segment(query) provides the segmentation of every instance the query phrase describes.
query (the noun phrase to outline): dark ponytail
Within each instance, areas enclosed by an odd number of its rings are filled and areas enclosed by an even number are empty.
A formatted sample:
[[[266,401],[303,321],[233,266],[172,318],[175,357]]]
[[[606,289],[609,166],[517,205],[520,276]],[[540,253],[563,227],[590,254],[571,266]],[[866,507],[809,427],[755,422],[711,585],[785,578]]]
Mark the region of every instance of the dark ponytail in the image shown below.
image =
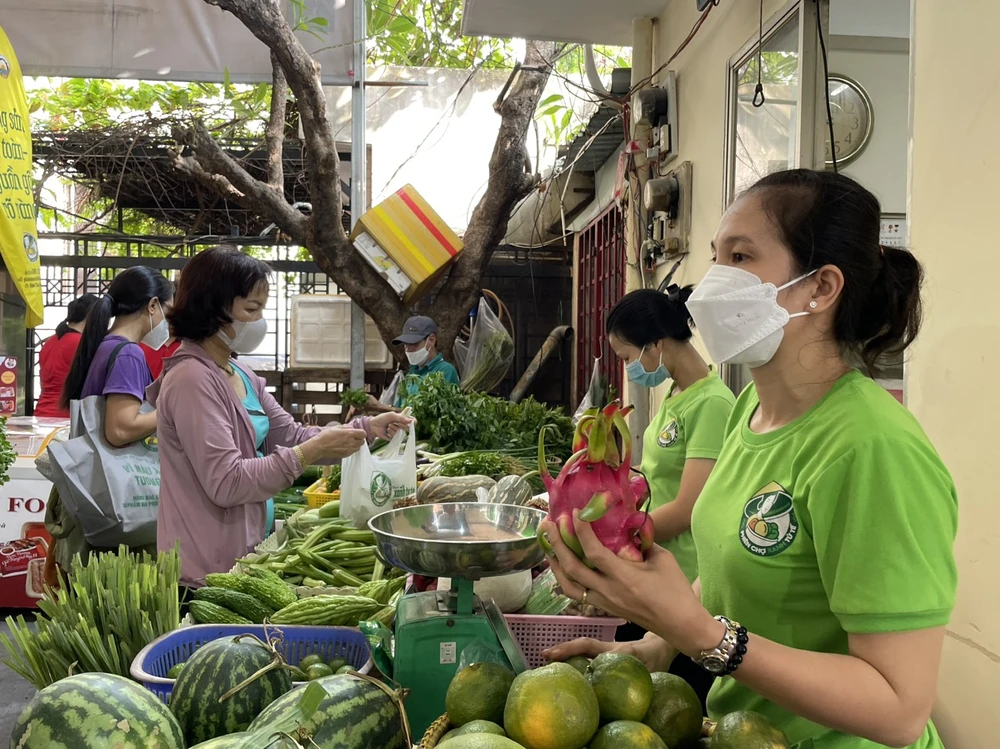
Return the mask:
[[[71,400],[79,399],[97,351],[107,334],[112,319],[129,316],[143,310],[154,297],[164,304],[170,302],[173,296],[173,284],[159,272],[144,266],[136,266],[123,271],[111,283],[106,294],[93,303],[86,318],[87,323],[62,393],[60,407],[67,410]]]
[[[919,331],[922,320],[922,305],[920,291],[923,281],[923,268],[912,253],[904,249],[884,245],[880,249],[882,266],[863,305],[858,321],[856,341],[848,341],[858,348],[858,356],[872,372],[877,372],[880,359],[901,354],[912,342]]]
[[[844,285],[835,314],[833,335],[849,356],[858,359],[874,377],[886,357],[901,354],[916,337],[920,328],[922,308],[920,294],[924,271],[915,256],[906,249],[880,246],[881,205],[874,195],[849,177],[828,171],[799,169],[774,173],[758,181],[746,194],[759,196],[764,210],[781,235],[795,262],[795,275],[800,275],[827,265],[838,266],[844,278]]]
[[[67,318],[57,326],[55,333],[57,338],[61,338],[71,330],[70,325],[85,322],[90,310],[99,299],[96,295],[87,293],[71,301],[67,307]]]
[[[690,341],[694,324],[685,304],[693,290],[692,286],[682,287],[672,286],[665,292],[649,289],[640,289],[625,295],[609,313],[605,332],[641,349],[654,342],[669,338],[681,342]]]

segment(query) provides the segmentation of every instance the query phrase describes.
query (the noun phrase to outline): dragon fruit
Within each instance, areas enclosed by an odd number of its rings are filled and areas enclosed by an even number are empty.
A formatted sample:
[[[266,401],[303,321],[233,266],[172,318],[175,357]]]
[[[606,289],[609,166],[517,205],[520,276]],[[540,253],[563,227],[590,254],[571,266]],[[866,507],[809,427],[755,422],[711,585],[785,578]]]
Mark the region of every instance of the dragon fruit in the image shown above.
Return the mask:
[[[620,557],[639,562],[653,542],[653,524],[647,513],[639,508],[648,493],[647,481],[639,476],[630,479],[631,436],[625,419],[633,408],[622,407],[620,401],[614,401],[602,410],[590,409],[579,421],[574,439],[573,454],[555,479],[549,474],[545,457],[545,429],[539,436],[539,472],[549,494],[549,520],[557,526],[565,544],[586,562],[585,555],[575,532],[573,514],[578,509],[580,519],[589,522],[601,543]],[[551,554],[551,547],[544,533],[540,531],[539,540],[545,550]]]

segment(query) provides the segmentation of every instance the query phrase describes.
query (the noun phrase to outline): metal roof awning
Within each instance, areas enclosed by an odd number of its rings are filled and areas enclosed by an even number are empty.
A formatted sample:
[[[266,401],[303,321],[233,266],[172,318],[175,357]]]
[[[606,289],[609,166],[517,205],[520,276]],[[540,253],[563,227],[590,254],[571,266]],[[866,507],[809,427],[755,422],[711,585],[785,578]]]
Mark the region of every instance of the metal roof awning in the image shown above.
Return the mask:
[[[25,74],[35,76],[144,79],[149,80],[222,82],[225,78],[238,83],[266,82],[271,80],[270,53],[234,16],[203,0],[0,0],[0,23],[9,38]],[[324,85],[348,85],[352,82],[353,54],[353,0],[303,0],[308,18],[326,18],[326,28],[314,27],[321,39],[305,32],[298,33],[306,48],[321,65]],[[293,3],[283,1],[286,17],[293,18]]]
[[[526,39],[632,46],[632,20],[643,18],[656,18],[662,13],[670,0],[618,0],[611,2],[604,0],[514,0],[465,0],[462,32],[469,36],[515,37]]]
[[[597,172],[612,154],[617,152],[624,140],[624,127],[621,121],[622,109],[606,102],[600,105],[586,125],[574,139],[560,150],[560,158],[564,166],[575,162],[574,171],[589,173]],[[631,89],[631,68],[618,68],[613,71],[609,94],[624,99]],[[619,122],[610,122],[616,118]]]

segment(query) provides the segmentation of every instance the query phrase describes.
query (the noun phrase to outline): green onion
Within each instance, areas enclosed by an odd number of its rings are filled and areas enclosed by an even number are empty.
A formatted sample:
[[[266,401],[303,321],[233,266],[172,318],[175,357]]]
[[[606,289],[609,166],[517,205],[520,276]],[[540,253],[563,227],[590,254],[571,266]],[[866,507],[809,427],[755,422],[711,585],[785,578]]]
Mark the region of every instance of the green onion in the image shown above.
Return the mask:
[[[148,553],[134,554],[122,545],[118,551],[92,555],[85,565],[75,556],[68,581],[61,577],[59,590],[46,589],[44,597],[39,601],[39,615],[34,629],[21,616],[7,618],[10,636],[0,633],[0,642],[7,651],[6,665],[40,689],[74,672],[99,671],[129,677],[130,664],[141,649],[158,637],[177,628],[180,622],[179,590],[180,560],[178,549],[152,557]]]

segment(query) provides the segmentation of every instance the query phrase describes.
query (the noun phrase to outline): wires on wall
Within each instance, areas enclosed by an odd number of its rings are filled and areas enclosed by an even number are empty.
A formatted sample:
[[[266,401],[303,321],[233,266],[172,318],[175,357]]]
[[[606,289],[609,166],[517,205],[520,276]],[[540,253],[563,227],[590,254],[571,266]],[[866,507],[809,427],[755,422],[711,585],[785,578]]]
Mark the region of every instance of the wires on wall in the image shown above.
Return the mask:
[[[834,173],[838,173],[838,167],[836,149],[836,142],[834,129],[830,88],[829,62],[822,18],[823,11],[822,0],[815,0],[817,4],[816,13],[818,35],[821,51],[824,73],[824,99],[826,107],[830,142],[831,165]]]

